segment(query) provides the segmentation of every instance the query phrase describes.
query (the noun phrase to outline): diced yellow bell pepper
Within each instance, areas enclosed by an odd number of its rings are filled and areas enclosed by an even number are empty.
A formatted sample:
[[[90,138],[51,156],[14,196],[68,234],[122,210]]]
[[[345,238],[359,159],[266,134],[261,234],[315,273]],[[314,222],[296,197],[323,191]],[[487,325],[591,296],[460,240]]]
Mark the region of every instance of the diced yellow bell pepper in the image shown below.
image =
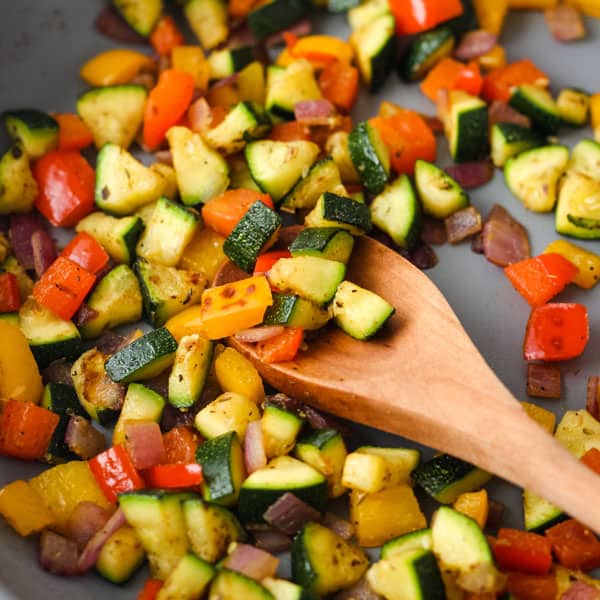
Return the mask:
[[[260,104],[264,104],[265,96],[265,81],[264,66],[258,61],[253,61],[237,73],[236,83],[240,101],[252,101]]]
[[[265,276],[261,275],[208,289],[203,292],[201,305],[202,327],[202,334],[211,339],[218,339],[226,337],[242,329],[248,328],[261,323],[267,307],[273,303],[270,286]]]
[[[178,343],[184,336],[202,333],[202,319],[201,308],[199,305],[195,305],[179,313],[167,321],[165,326]]]
[[[307,60],[316,68],[323,68],[330,60],[336,60],[347,63],[352,61],[354,54],[354,50],[350,44],[336,37],[327,35],[318,34],[301,37],[293,46],[292,49],[286,48],[277,56],[276,65],[285,67],[294,61],[303,58]]]
[[[0,320],[0,370],[0,405],[10,399],[30,402],[36,404],[40,402],[43,392],[42,379],[36,362],[31,351],[26,337],[18,327],[4,320]]]
[[[206,98],[211,107],[221,107],[229,111],[235,104],[239,103],[240,99],[237,89],[233,84],[230,85],[214,86],[207,91]]]
[[[565,0],[565,3],[574,7],[584,14],[593,17],[600,18],[600,0]]]
[[[233,348],[225,348],[216,358],[214,362],[215,375],[220,386],[224,392],[234,392],[243,395],[257,404],[261,403],[265,397],[265,393],[262,379],[253,364],[239,352]]]
[[[498,36],[500,35],[508,9],[508,0],[475,0],[473,2],[476,15],[481,28]]]
[[[80,70],[80,76],[88,83],[93,86],[107,86],[123,84],[128,82],[139,73],[144,70],[151,70],[155,67],[151,58],[139,52],[127,49],[111,49],[97,55],[85,63]]]
[[[600,255],[564,240],[557,240],[552,242],[545,248],[544,253],[557,253],[573,263],[578,268],[578,272],[574,277],[573,282],[580,287],[587,289],[594,287],[600,280]]]
[[[190,45],[188,46],[178,46],[174,48],[171,53],[171,60],[172,68],[189,73],[194,79],[194,83],[196,88],[203,92],[207,90],[208,86],[210,71],[208,62],[201,47],[196,45]]]
[[[591,124],[593,131],[595,140],[600,143],[600,93],[591,96],[590,101],[590,106]],[[600,18],[600,8],[597,16]]]
[[[46,507],[54,517],[55,521],[54,529],[64,532],[69,517],[77,504],[84,501],[94,502],[104,508],[109,508],[110,506],[89,468],[88,463],[84,461],[73,461],[50,468],[29,481],[31,488],[38,493]]]
[[[479,525],[483,529],[487,520],[489,510],[488,495],[486,489],[482,489],[476,492],[469,492],[461,494],[456,500],[453,505],[456,510],[474,519]]]
[[[383,457],[371,454],[353,452],[347,455],[344,465],[342,476],[342,485],[348,488],[368,493],[373,493],[377,492],[383,488],[387,472],[386,463]]]
[[[54,523],[54,518],[37,492],[26,481],[18,480],[7,485],[0,490],[0,513],[17,532],[20,536],[27,536],[42,530]]]
[[[480,67],[485,70],[490,70],[496,68],[506,66],[506,53],[504,47],[497,44],[488,52],[478,57],[477,61]]]
[[[554,433],[556,422],[556,417],[553,413],[535,404],[527,402],[520,402],[527,415],[539,424],[543,428],[551,434]]]
[[[524,10],[534,9],[532,10],[539,9],[552,8],[557,5],[559,0],[508,0],[508,7],[511,9],[526,9]]]
[[[350,518],[355,528],[358,544],[365,547],[376,547],[397,536],[427,527],[426,519],[420,508],[412,488],[406,484],[393,487],[387,488],[372,494],[365,494],[356,490],[352,491],[350,497]]]
[[[207,226],[196,231],[195,235],[186,247],[178,265],[178,268],[202,273],[206,277],[208,281],[212,280],[221,265],[226,258],[222,248],[225,238]]]

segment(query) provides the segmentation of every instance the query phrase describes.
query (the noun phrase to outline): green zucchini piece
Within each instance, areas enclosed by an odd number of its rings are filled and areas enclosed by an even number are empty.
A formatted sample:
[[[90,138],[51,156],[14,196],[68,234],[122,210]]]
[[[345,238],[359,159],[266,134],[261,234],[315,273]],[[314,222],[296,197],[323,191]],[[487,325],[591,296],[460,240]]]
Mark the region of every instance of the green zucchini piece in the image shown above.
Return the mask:
[[[243,153],[235,154],[228,157],[228,162],[230,169],[230,175],[231,179],[230,186],[233,189],[238,189],[242,188],[254,191],[261,192],[261,189],[253,179],[245,157]]]
[[[430,528],[423,529],[407,533],[390,540],[383,545],[381,551],[381,559],[389,559],[396,555],[415,550],[431,550],[433,546],[432,534]]]
[[[319,305],[323,305],[329,302],[334,296],[339,285],[343,281],[346,271],[346,264],[339,262],[312,256],[301,256],[290,258],[283,258],[277,261],[269,273],[269,281],[284,294],[296,294]]]
[[[275,600],[274,596],[259,582],[239,572],[221,568],[218,572],[210,587],[208,600],[231,600],[235,599],[252,600]]]
[[[538,533],[542,533],[547,529],[567,518],[565,514],[561,509],[534,493],[528,490],[523,490],[523,502],[524,524],[526,530]]]
[[[516,109],[530,118],[534,126],[544,133],[551,135],[556,134],[559,130],[562,123],[562,118],[559,110],[549,91],[541,87],[530,84],[524,84],[517,87],[512,93],[509,102],[510,106]]]
[[[227,163],[221,154],[209,147],[200,135],[184,127],[176,126],[170,128],[166,135],[173,157],[173,162],[176,174],[178,186],[182,202],[186,205],[204,204],[209,200],[225,191],[229,184],[229,169]],[[202,2],[211,0],[199,0]]]
[[[537,212],[547,212],[552,211],[556,202],[558,182],[565,170],[569,160],[569,151],[567,147],[555,145],[556,146],[544,146],[525,151],[507,161],[504,168],[504,174],[507,185],[512,193],[530,210]]]
[[[417,449],[401,448],[394,448],[374,446],[360,446],[355,452],[362,454],[377,455],[384,459],[388,473],[385,478],[385,486],[390,487],[401,484],[413,485],[411,474],[418,465],[420,461],[420,453]]]
[[[388,235],[400,247],[410,249],[419,241],[422,227],[422,209],[408,175],[403,174],[385,187],[383,191],[375,197],[370,206],[371,218],[374,225]]]
[[[113,0],[113,4],[127,23],[138,33],[145,37],[149,36],[163,11],[163,5],[162,0]]]
[[[76,415],[86,417],[88,416],[79,401],[74,387],[70,385],[57,383],[49,383],[45,385],[41,406],[51,411],[60,415],[66,415],[71,416]]]
[[[600,181],[600,143],[591,139],[583,139],[575,145],[572,151],[570,161],[568,167],[568,171],[578,171],[587,176]]]
[[[240,441],[235,431],[230,431],[217,437],[205,441],[198,448],[196,455],[197,462],[201,464],[204,478],[203,491],[204,499],[221,505],[228,506],[236,503],[240,494],[240,490],[245,477],[245,466]]]
[[[434,164],[421,160],[417,160],[415,166],[415,184],[424,212],[437,218],[444,219],[460,209],[469,205],[469,197],[462,187],[449,175]]]
[[[145,316],[154,327],[161,327],[167,320],[190,306],[200,303],[202,293],[206,284],[205,278],[201,273],[179,269],[151,262],[139,257],[134,266],[140,284]]]
[[[18,327],[20,327],[20,320],[18,312],[13,312],[9,313],[0,313],[0,320],[8,322]]]
[[[513,123],[504,123],[500,122],[493,125],[491,129],[490,141],[491,145],[491,155],[493,163],[496,167],[503,167],[507,160],[525,151],[544,145],[545,141],[543,136],[530,128],[521,126]]]
[[[32,174],[28,157],[20,147],[15,145],[1,156],[0,163],[0,215],[27,212],[31,210],[38,195],[38,185]]]
[[[35,109],[20,109],[3,111],[2,116],[9,135],[25,152],[30,159],[34,160],[41,157],[48,152],[55,149],[58,143],[59,126],[57,121],[46,113]]]
[[[101,149],[106,143],[113,143],[124,148],[128,148],[134,140],[143,120],[148,89],[140,85],[126,84],[92,89],[80,96],[77,102],[77,112],[91,132],[97,149]]]
[[[475,30],[481,28],[475,10],[473,0],[460,0],[463,10],[461,14],[445,22],[445,26],[449,27],[457,38],[461,37],[466,32]]]
[[[455,162],[463,162],[474,161],[486,156],[488,152],[488,111],[487,104],[479,98],[460,91],[451,91],[450,96],[450,103],[448,113],[448,134],[451,156]]]
[[[415,81],[423,78],[441,59],[450,55],[455,45],[455,39],[453,33],[450,28],[445,25],[434,30],[419,34],[410,45],[407,53],[402,59],[400,66],[400,73],[406,81]]]
[[[276,203],[283,198],[299,179],[310,167],[314,162],[320,151],[318,146],[312,142],[301,140],[288,142],[268,140],[257,140],[246,145],[245,152],[246,161],[252,177],[262,191],[267,192]]]
[[[343,184],[348,183],[360,183],[360,177],[352,161],[350,153],[348,141],[349,137],[349,133],[345,131],[336,131],[327,138],[325,149],[330,154],[338,168]]]
[[[223,246],[223,251],[230,260],[244,271],[251,272],[254,267],[258,255],[275,242],[282,222],[281,218],[276,212],[258,199],[248,210],[225,240]]]
[[[447,454],[441,454],[421,464],[414,470],[413,475],[415,482],[431,496],[442,504],[452,504],[460,494],[473,491],[480,488],[491,478],[491,474],[462,460],[458,459]]]
[[[263,320],[264,325],[282,325],[290,327],[300,327],[306,330],[314,330],[319,329],[325,325],[330,319],[329,312],[312,302],[296,295],[273,293],[273,304],[267,308]]]
[[[577,218],[575,211],[581,212],[581,206],[585,206],[587,199],[597,197],[600,179],[594,179],[579,171],[569,170],[559,183],[558,198],[555,215],[555,228],[558,233],[580,239],[600,239],[600,227],[587,227],[581,226],[592,224]]]
[[[208,562],[192,553],[188,553],[181,558],[175,568],[168,576],[156,597],[157,600],[187,599],[198,599],[202,597],[216,573],[216,569]]]
[[[369,565],[369,559],[360,548],[351,544],[329,529],[317,523],[308,522],[293,540],[291,559],[293,580],[311,593],[321,596],[330,594],[353,585],[363,576]]]
[[[196,334],[188,336],[184,336],[179,342],[175,355],[174,364],[168,382],[168,399],[171,405],[181,409],[190,408],[199,398],[204,388],[210,367],[212,363],[213,349],[213,342]]]
[[[119,265],[113,269],[101,279],[86,301],[89,308],[97,312],[80,327],[80,333],[84,339],[96,338],[107,329],[111,329],[118,326],[139,321],[142,315],[142,295],[138,281],[132,270],[126,265]]]
[[[177,347],[177,342],[166,328],[162,327],[145,334],[120,350],[106,361],[105,366],[106,372],[113,381],[120,383],[127,383],[151,378],[159,374],[172,365]]]
[[[226,3],[222,0],[188,0],[183,7],[183,12],[189,26],[205,49],[210,50],[216,47],[228,39],[229,33],[228,16]]]
[[[292,243],[289,248],[292,257],[301,256],[313,256],[341,262],[347,264],[350,258],[354,243],[354,238],[347,230],[336,227],[307,227],[301,231]]]
[[[208,63],[210,70],[210,79],[220,79],[230,76],[239,71],[249,64],[254,61],[254,50],[252,46],[240,46],[233,48],[228,48],[212,51],[208,58]]]
[[[61,464],[67,462],[81,459],[78,455],[71,451],[65,439],[67,430],[71,416],[64,414],[60,414],[58,422],[50,439],[43,457],[45,462],[52,464]]]
[[[306,16],[311,8],[311,4],[305,0],[270,0],[270,1],[260,5],[249,13],[247,19],[247,24],[255,39],[259,41],[273,34],[284,30]]]
[[[347,17],[350,28],[354,31],[370,23],[383,15],[387,15],[391,14],[389,4],[387,0],[368,0],[352,8],[348,12]]]
[[[364,186],[371,194],[378,194],[383,190],[390,177],[390,161],[389,152],[376,128],[368,122],[364,121],[357,124],[349,135],[348,140],[348,146],[352,162],[357,171]]]
[[[341,229],[345,229],[354,235],[360,235],[369,232],[372,226],[371,221],[371,214],[369,208],[364,204],[347,197],[338,195],[330,192],[324,192],[318,200],[316,205],[312,211],[305,217],[305,224],[309,227],[336,227]]]
[[[197,430],[207,439],[214,439],[228,432],[235,431],[241,439],[243,439],[249,422],[260,419],[260,412],[254,401],[241,393],[227,391],[205,406],[195,415],[194,424]]]
[[[128,420],[135,420],[152,421],[158,423],[161,419],[165,405],[165,401],[161,395],[147,387],[138,383],[131,383],[127,386],[127,390],[118,420],[114,428],[112,441],[113,445],[125,443],[125,425]]]
[[[145,553],[138,535],[132,527],[124,525],[109,537],[103,545],[95,566],[96,570],[101,576],[115,584],[122,584],[128,581],[142,565],[145,559]]]
[[[312,596],[309,594],[300,586],[287,580],[267,577],[261,581],[262,585],[270,591],[276,600],[313,600]]]
[[[590,99],[589,94],[583,91],[570,88],[562,89],[556,101],[556,105],[559,113],[564,123],[574,126],[584,126],[588,119]]]
[[[269,458],[287,454],[293,449],[298,435],[304,423],[304,419],[297,414],[277,404],[268,401],[263,404],[263,412],[261,420],[261,428],[266,454]]]

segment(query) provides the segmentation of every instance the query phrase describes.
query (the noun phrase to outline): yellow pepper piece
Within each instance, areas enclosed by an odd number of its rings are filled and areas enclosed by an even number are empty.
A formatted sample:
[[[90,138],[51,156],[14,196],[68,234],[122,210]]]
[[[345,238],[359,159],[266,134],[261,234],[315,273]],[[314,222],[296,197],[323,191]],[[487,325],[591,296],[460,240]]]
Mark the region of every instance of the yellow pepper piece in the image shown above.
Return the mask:
[[[179,261],[178,268],[202,273],[210,282],[213,278],[226,257],[222,249],[225,239],[222,235],[207,227],[198,229],[190,242],[186,247]]]
[[[470,492],[461,494],[456,500],[453,505],[454,509],[470,517],[476,521],[483,530],[488,517],[489,507],[487,491],[483,489],[476,492]]]
[[[29,481],[31,488],[38,493],[46,507],[55,518],[55,528],[60,532],[65,532],[68,519],[77,504],[84,501],[94,502],[104,508],[110,508],[110,504],[106,499],[90,470],[86,461],[72,461],[64,464],[58,465],[43,472]]]
[[[40,402],[43,392],[42,381],[37,364],[30,349],[29,344],[25,336],[18,327],[4,320],[0,320],[0,362],[0,404],[11,399],[30,402],[36,404]]]
[[[179,313],[167,321],[165,326],[178,343],[185,336],[195,334],[201,334],[203,330],[202,327],[202,317],[200,305],[195,305]]]
[[[88,83],[93,86],[107,86],[123,84],[128,82],[139,73],[144,70],[151,70],[155,67],[151,58],[139,52],[127,49],[111,49],[97,55],[85,63],[80,70],[80,76]]]
[[[591,124],[593,131],[594,135],[594,139],[598,142],[600,142],[600,93],[592,95],[590,99],[590,106]],[[600,19],[600,8],[598,16]]]
[[[237,89],[234,85],[223,85],[221,86],[214,86],[207,91],[206,98],[211,107],[221,107],[229,111],[235,104],[239,103],[240,99]]]
[[[273,301],[270,287],[265,275],[260,275],[205,290],[202,296],[201,308],[203,335],[211,339],[218,339],[226,337],[242,329],[248,328],[261,323],[266,309]]]
[[[54,518],[39,495],[26,481],[18,480],[7,485],[0,490],[0,513],[17,532],[20,536],[26,536],[40,531],[53,524]]]
[[[279,55],[276,61],[276,64],[283,67],[287,66],[292,62],[301,58],[308,60],[315,68],[321,68],[325,66],[332,60],[338,60],[342,62],[349,63],[353,60],[354,52],[352,46],[348,43],[334,36],[316,34],[299,38],[297,42],[291,49],[285,48]]]
[[[265,393],[262,379],[253,364],[239,352],[233,348],[226,348],[216,358],[214,362],[215,375],[221,389],[225,392],[234,392],[244,396],[258,404],[262,402],[265,397]]]
[[[506,66],[506,53],[504,47],[497,44],[489,51],[478,58],[477,61],[482,69],[489,70],[496,68]]]
[[[486,30],[498,36],[500,35],[508,9],[508,0],[474,0],[474,7],[476,15],[482,29]]]
[[[189,73],[194,79],[195,87],[204,93],[208,87],[210,71],[208,62],[200,46],[191,45],[189,46],[178,46],[173,49],[171,53],[171,58],[172,68],[181,71]]]
[[[265,77],[263,64],[258,61],[254,61],[238,72],[236,82],[240,101],[253,101],[259,104],[264,104],[265,98]]]
[[[355,528],[358,544],[365,547],[376,547],[397,536],[427,527],[426,519],[420,508],[412,488],[407,485],[399,485],[370,494],[365,494],[356,490],[352,491],[350,497],[350,518]]]
[[[542,9],[555,7],[558,4],[558,0],[508,0],[508,5],[510,9],[523,9],[527,10],[532,9]]]
[[[566,0],[565,3],[574,7],[584,14],[588,15],[593,17],[600,18],[600,0]]]
[[[556,422],[556,417],[553,413],[535,404],[527,402],[520,402],[527,415],[539,424],[543,428],[551,434],[554,433]]]
[[[572,282],[582,288],[589,289],[595,286],[600,280],[600,255],[564,240],[557,240],[552,242],[545,248],[544,253],[555,253],[559,254],[571,262],[578,268],[578,272]]]

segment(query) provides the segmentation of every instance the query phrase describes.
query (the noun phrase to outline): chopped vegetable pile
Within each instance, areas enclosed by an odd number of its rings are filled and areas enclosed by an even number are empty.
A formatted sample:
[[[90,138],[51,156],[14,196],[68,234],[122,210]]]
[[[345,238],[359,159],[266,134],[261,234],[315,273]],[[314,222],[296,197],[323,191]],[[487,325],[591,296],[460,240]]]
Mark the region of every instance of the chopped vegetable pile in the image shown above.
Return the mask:
[[[52,113],[36,108],[6,108],[1,117],[13,142],[0,161],[0,455],[52,465],[32,479],[12,481],[0,489],[0,513],[19,536],[39,535],[39,565],[53,574],[72,577],[94,570],[111,583],[124,584],[147,562],[150,572],[138,600],[306,600],[323,597],[399,600],[599,599],[600,539],[583,525],[528,490],[523,491],[524,530],[502,527],[502,506],[485,490],[491,474],[445,453],[426,460],[413,448],[357,446],[345,426],[264,384],[253,363],[225,342],[228,337],[253,345],[264,363],[292,361],[333,325],[359,341],[376,336],[396,310],[386,299],[345,279],[356,236],[372,235],[424,270],[438,263],[432,244],[465,242],[499,268],[532,310],[522,339],[529,397],[561,398],[561,362],[583,355],[591,333],[585,304],[554,300],[570,283],[590,291],[600,281],[600,256],[585,245],[600,238],[600,95],[573,88],[550,92],[551,77],[527,57],[509,63],[499,38],[509,8],[543,8],[549,30],[559,43],[585,37],[584,15],[600,17],[597,0],[462,0],[227,0],[187,0],[165,8],[160,0],[113,0],[95,20],[96,30],[122,45],[86,60],[78,74],[91,87],[77,99],[75,113]],[[524,401],[523,410],[600,476],[600,374],[589,378],[585,409],[566,411],[557,426],[554,412]],[[485,218],[470,202],[468,191],[496,177],[501,168],[508,189],[530,212],[554,212],[556,234],[582,240],[576,244],[560,237],[532,257],[527,229],[498,203]],[[435,117],[384,101],[373,117],[359,122],[351,116],[361,89],[378,92],[394,70],[433,103]],[[325,11],[347,14],[349,39],[312,33],[310,19]],[[562,128],[590,126],[594,133],[570,150],[556,138]],[[444,169],[435,164],[440,136],[445,136],[454,164]],[[281,577],[279,552],[291,551],[291,579]],[[72,230],[65,247],[56,244],[54,227]],[[348,520],[329,506],[338,497],[346,501]],[[424,497],[436,502],[432,517],[422,504]],[[382,547],[374,563],[364,548]]]

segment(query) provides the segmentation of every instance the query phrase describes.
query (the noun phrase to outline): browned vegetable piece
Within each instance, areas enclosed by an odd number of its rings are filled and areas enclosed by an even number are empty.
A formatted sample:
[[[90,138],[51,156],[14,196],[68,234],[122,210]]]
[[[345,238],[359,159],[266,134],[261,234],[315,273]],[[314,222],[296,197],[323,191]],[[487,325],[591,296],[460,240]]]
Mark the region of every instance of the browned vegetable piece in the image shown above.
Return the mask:
[[[587,381],[587,394],[586,407],[588,411],[595,419],[600,421],[600,376],[590,376]]]
[[[453,244],[458,243],[469,237],[478,233],[482,230],[482,220],[480,214],[474,206],[469,206],[457,211],[444,220],[448,241]]]
[[[549,398],[559,399],[561,395],[561,373],[560,368],[556,365],[529,363],[527,369],[527,394],[532,397]]]
[[[583,20],[581,16],[575,7],[564,4],[560,4],[556,6],[544,10],[545,16],[548,28],[555,39],[560,42],[567,42],[585,38],[585,28]]]

